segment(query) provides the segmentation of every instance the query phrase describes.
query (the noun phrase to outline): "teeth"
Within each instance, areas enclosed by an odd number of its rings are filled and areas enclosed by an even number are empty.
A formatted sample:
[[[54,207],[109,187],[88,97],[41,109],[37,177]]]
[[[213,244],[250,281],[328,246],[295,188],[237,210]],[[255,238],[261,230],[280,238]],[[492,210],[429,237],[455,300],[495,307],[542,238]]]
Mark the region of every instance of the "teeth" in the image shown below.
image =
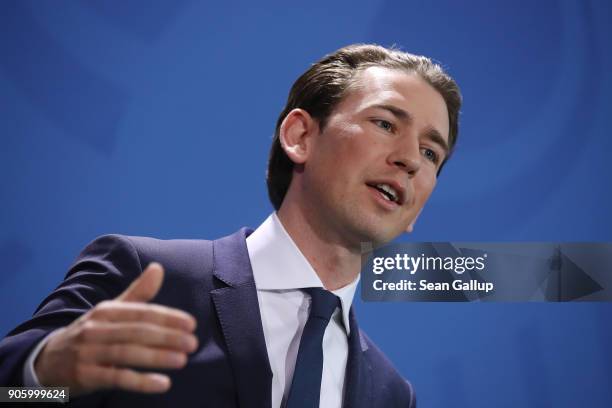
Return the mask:
[[[398,195],[396,191],[390,186],[386,184],[377,184],[376,187],[384,191],[390,195],[392,199],[390,199],[385,195],[384,195],[387,200],[396,202],[398,198]]]

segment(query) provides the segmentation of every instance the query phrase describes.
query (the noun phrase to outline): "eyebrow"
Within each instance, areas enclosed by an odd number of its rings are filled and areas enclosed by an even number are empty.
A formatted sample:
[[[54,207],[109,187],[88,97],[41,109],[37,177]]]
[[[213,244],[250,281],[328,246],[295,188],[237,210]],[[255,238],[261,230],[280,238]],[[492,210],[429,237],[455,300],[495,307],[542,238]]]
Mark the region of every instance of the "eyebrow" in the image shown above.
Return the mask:
[[[412,115],[408,112],[404,110],[393,105],[383,104],[376,104],[371,106],[371,108],[376,108],[380,109],[387,110],[401,121],[409,123],[413,121]],[[425,137],[434,143],[438,144],[444,151],[445,157],[448,157],[450,150],[448,143],[436,129],[430,127],[425,134]]]
[[[413,120],[412,115],[408,112],[402,109],[392,105],[384,104],[376,104],[371,106],[371,108],[376,108],[386,110],[388,111],[399,119],[406,122],[410,122]]]

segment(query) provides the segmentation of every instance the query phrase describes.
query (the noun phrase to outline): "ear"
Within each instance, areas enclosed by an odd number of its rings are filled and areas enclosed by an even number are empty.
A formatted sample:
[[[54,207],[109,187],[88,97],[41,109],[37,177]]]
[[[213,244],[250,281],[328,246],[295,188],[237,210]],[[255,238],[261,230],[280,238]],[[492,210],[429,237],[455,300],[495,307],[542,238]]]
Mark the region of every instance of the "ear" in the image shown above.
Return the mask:
[[[406,227],[405,232],[409,233],[413,232],[415,224],[422,211],[422,209],[421,209],[414,218],[408,226]]]
[[[280,127],[279,137],[281,146],[291,161],[297,164],[301,164],[305,163],[309,155],[312,137],[318,130],[318,123],[311,117],[309,113],[302,109],[294,109],[287,114]]]

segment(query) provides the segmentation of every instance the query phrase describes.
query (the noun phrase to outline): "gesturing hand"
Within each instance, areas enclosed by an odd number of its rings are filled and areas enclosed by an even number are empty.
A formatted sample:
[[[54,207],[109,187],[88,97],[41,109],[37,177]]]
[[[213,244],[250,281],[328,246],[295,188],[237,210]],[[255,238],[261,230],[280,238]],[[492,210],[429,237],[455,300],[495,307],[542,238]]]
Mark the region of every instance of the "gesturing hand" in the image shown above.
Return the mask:
[[[185,311],[148,303],[158,292],[162,284],[164,272],[161,264],[151,263],[141,275],[116,299],[102,302],[69,325],[54,332],[36,359],[35,370],[41,385],[70,387],[70,395],[74,396],[106,388],[114,388],[147,393],[165,392],[171,387],[169,376],[158,373],[148,372],[144,373],[133,370],[127,367],[174,369],[183,367],[187,361],[187,353],[192,352],[197,348],[197,338],[192,334],[196,325],[196,319]]]

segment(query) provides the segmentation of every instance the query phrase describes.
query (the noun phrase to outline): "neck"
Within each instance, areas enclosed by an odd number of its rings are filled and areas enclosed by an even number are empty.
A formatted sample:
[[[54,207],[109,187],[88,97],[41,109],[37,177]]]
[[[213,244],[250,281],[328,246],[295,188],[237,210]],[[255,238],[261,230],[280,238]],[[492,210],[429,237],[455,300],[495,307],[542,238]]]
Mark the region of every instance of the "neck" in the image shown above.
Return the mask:
[[[324,226],[317,225],[315,217],[309,217],[307,213],[297,205],[284,205],[278,210],[277,215],[283,226],[320,278],[326,289],[335,290],[345,286],[357,279],[361,266],[361,255],[359,249],[347,246],[340,237],[335,237],[326,231]]]

